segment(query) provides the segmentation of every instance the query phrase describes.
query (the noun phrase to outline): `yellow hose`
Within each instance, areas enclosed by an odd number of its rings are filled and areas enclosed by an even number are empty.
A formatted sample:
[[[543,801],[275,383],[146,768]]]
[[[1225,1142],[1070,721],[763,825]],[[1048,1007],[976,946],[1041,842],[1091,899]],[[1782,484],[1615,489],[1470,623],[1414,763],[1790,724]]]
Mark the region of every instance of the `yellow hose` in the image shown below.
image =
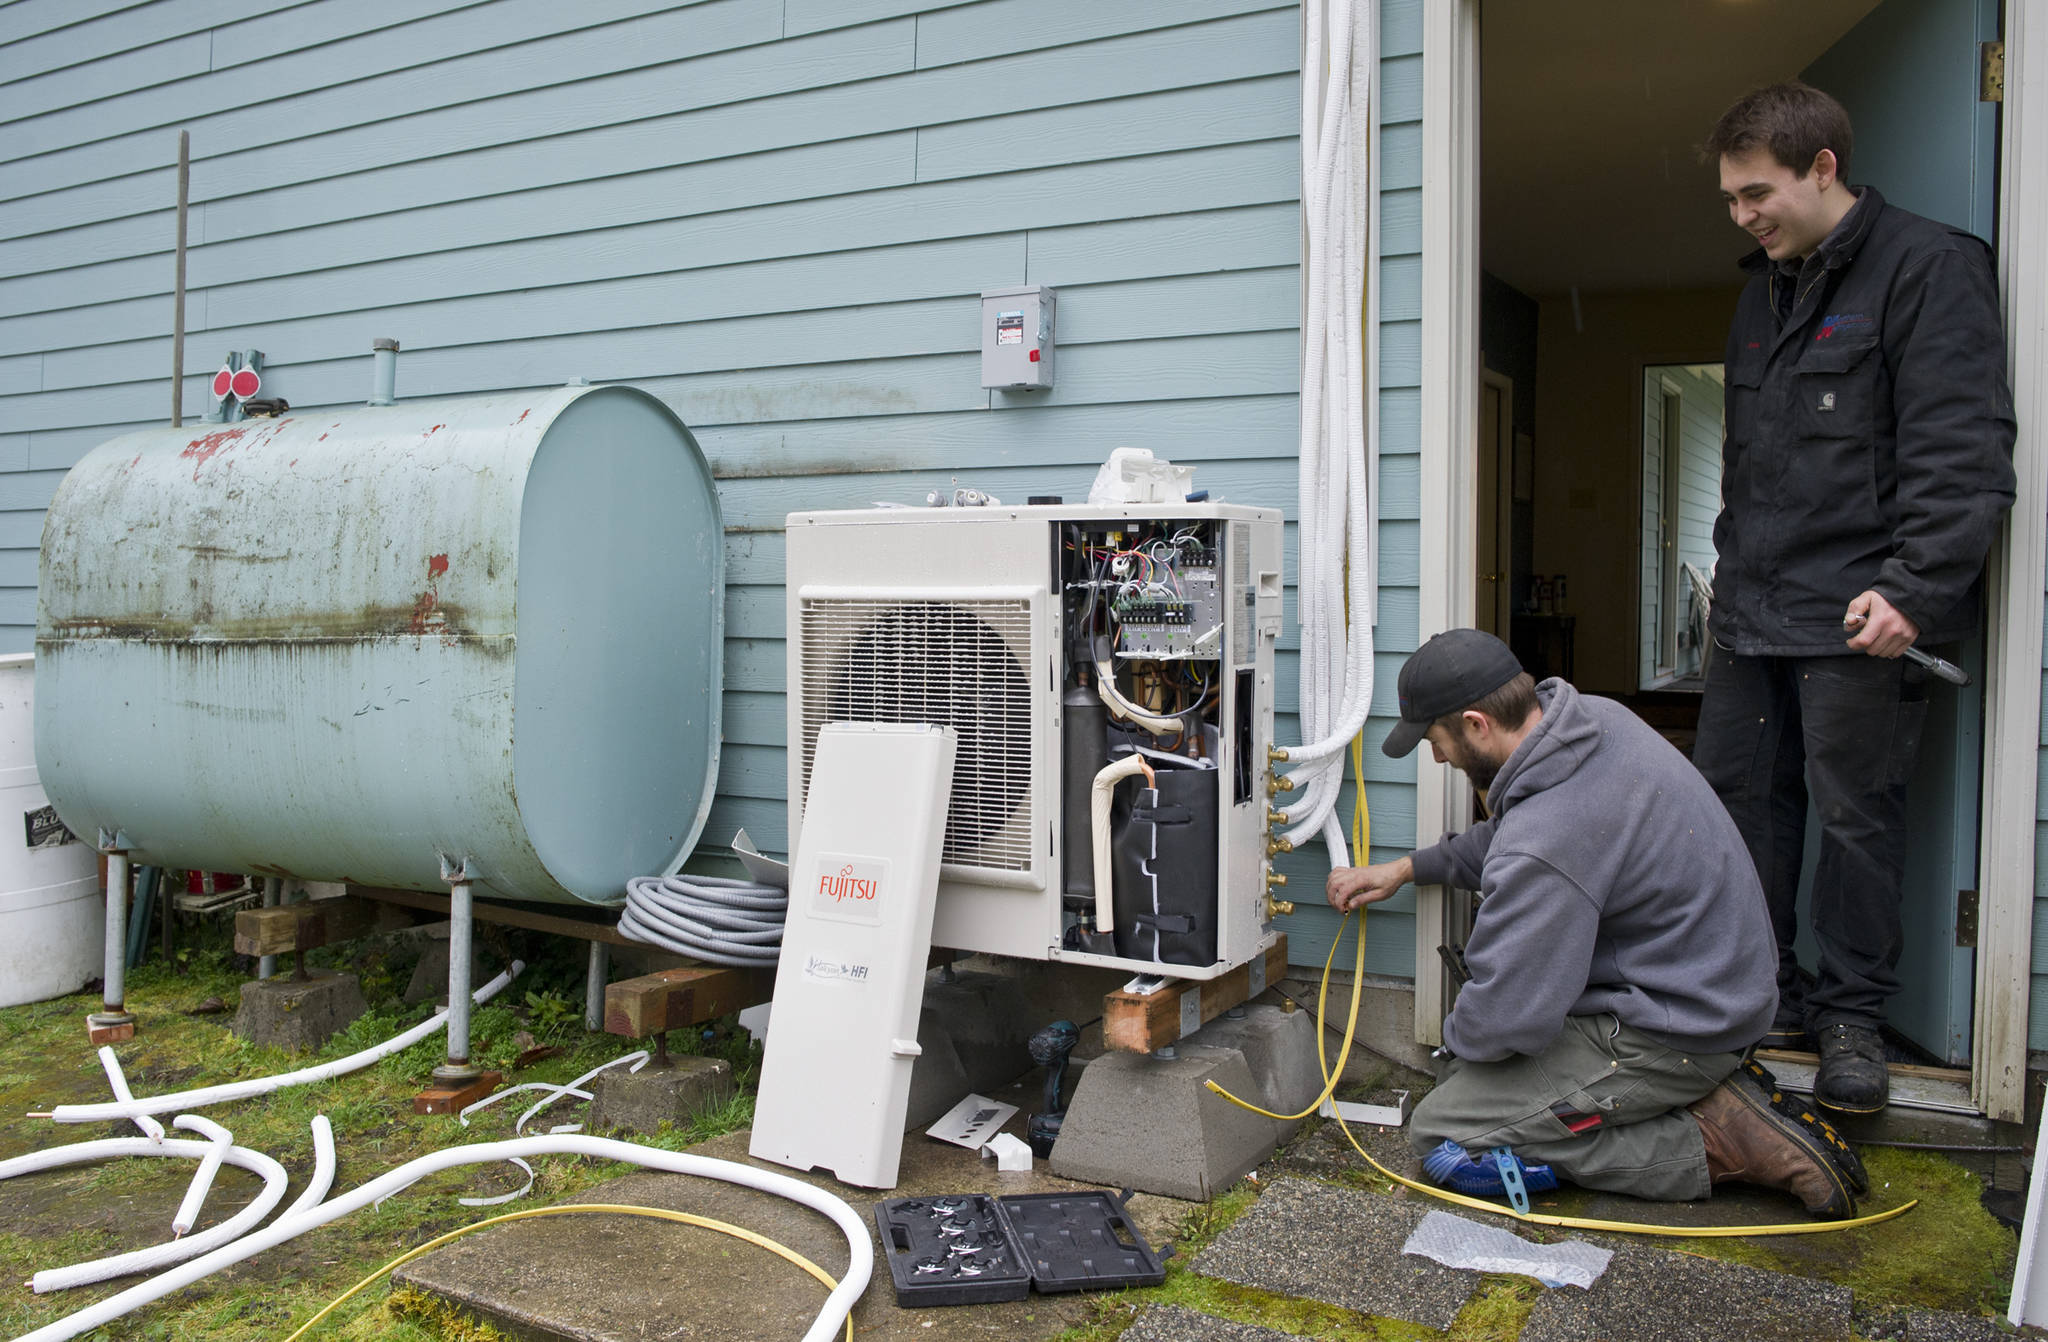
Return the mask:
[[[1688,1226],[1614,1221],[1518,1212],[1509,1207],[1456,1193],[1397,1174],[1380,1163],[1359,1144],[1348,1125],[1339,1118],[1338,1127],[1364,1161],[1383,1176],[1407,1188],[1447,1202],[1532,1224],[1635,1234],[1695,1238],[1812,1234],[1861,1228],[1890,1220],[1917,1206],[1917,1199],[1886,1211],[1847,1220],[1744,1226]],[[1325,1089],[1308,1111],[1298,1115],[1278,1115],[1235,1096],[1211,1080],[1205,1087],[1240,1107],[1270,1118],[1292,1121],[1314,1111],[1334,1090],[1355,1033],[1359,997],[1358,986],[1364,975],[1364,918],[1359,916],[1352,1001],[1337,1069],[1330,1069],[1324,1042],[1327,991],[1332,963],[1344,930],[1341,924],[1326,961],[1317,1008],[1317,1037],[1319,1064],[1325,1077]],[[1347,924],[1357,910],[1345,914]]]
[[[670,1210],[617,1204],[573,1204],[523,1210],[486,1219],[433,1239],[386,1263],[328,1304],[284,1341],[297,1342],[342,1304],[409,1261],[465,1235],[493,1225],[530,1218],[578,1214],[617,1214],[668,1220],[713,1230],[765,1248],[804,1270],[831,1291],[840,1284],[816,1264],[786,1246],[753,1232],[726,1222]],[[849,1313],[845,1330],[847,1342],[853,1342],[853,1326]]]

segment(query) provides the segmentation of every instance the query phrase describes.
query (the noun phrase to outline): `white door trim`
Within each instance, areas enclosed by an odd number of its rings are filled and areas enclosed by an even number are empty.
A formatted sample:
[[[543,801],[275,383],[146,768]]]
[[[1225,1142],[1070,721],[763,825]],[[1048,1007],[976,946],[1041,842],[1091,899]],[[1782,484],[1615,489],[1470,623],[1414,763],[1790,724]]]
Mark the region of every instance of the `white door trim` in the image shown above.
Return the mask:
[[[1993,1118],[2018,1121],[2023,1110],[2035,879],[2036,795],[2040,758],[2044,577],[2048,572],[2048,170],[2048,16],[2008,0],[2005,7],[2006,80],[2002,130],[2000,263],[2019,435],[2015,450],[2018,501],[1992,558],[1987,678],[1972,1091],[1974,1102]],[[1471,453],[1478,378],[1478,0],[1451,0],[1425,7],[1421,435],[1420,479],[1422,527],[1419,634],[1469,622],[1476,556],[1473,538]],[[1443,891],[1418,892],[1415,1031],[1419,1042],[1437,1043],[1446,994],[1434,955],[1446,912]],[[1450,786],[1446,768],[1424,761],[1418,765],[1417,842],[1424,845],[1458,824],[1468,790]]]
[[[2001,543],[1993,552],[1987,644],[1986,722],[1979,864],[1979,923],[1974,1012],[1972,1098],[1992,1118],[2023,1120],[2035,886],[2036,797],[2040,751],[2044,572],[2048,572],[2048,371],[2048,176],[2040,160],[2048,151],[2048,12],[2010,0],[2005,5],[2006,88],[2003,108],[1999,263],[2006,317],[2011,376],[2019,430],[2014,455],[2018,494]]]
[[[1479,38],[1477,0],[1455,0],[1424,8],[1423,226],[1420,423],[1420,502],[1424,551],[1419,578],[1419,638],[1472,623],[1476,574],[1474,451],[1480,381],[1478,188]],[[1448,934],[1451,903],[1442,887],[1422,887],[1417,891],[1415,1032],[1418,1043],[1439,1044],[1441,1019],[1449,1004],[1448,987],[1435,950]],[[1417,750],[1416,846],[1421,847],[1470,823],[1470,788],[1453,784],[1451,771]]]

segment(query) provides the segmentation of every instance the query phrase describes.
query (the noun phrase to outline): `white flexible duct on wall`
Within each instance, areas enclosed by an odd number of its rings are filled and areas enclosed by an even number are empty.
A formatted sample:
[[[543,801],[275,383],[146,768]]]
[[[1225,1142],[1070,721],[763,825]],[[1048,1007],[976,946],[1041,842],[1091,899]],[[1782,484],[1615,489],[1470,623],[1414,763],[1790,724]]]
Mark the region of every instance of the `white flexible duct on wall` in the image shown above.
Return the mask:
[[[1291,842],[1322,836],[1335,866],[1349,863],[1343,830],[1333,813],[1342,780],[1344,751],[1366,722],[1372,699],[1376,524],[1373,495],[1377,462],[1366,428],[1377,346],[1364,309],[1369,251],[1369,183],[1357,165],[1368,135],[1377,56],[1374,0],[1307,0],[1301,146],[1306,245],[1301,409],[1298,598],[1301,629],[1300,711],[1304,744],[1286,751],[1300,796],[1288,806]]]

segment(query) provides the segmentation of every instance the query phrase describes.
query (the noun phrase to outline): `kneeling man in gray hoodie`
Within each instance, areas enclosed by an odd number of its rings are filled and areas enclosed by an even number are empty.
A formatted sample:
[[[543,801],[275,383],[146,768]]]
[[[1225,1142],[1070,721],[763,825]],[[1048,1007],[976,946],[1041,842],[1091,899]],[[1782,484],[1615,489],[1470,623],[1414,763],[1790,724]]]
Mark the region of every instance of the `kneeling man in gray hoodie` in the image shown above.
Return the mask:
[[[1752,861],[1726,810],[1687,759],[1619,702],[1580,694],[1561,678],[1534,684],[1504,643],[1480,630],[1456,629],[1434,636],[1408,660],[1398,680],[1401,717],[1382,750],[1403,758],[1422,740],[1484,793],[1492,817],[1395,862],[1332,871],[1326,896],[1340,912],[1384,900],[1410,882],[1475,890],[1482,896],[1465,953],[1470,974],[1444,1024],[1439,1083],[1414,1111],[1410,1136],[1432,1180],[1468,1193],[1538,1191],[1561,1177],[1582,1186],[1669,1201],[1707,1198],[1713,1185],[1733,1180],[1789,1191],[1816,1217],[1849,1217],[1866,1180],[1852,1149],[1815,1115],[1785,1098],[1741,1052],[1769,1028],[1777,998],[1775,937]]]

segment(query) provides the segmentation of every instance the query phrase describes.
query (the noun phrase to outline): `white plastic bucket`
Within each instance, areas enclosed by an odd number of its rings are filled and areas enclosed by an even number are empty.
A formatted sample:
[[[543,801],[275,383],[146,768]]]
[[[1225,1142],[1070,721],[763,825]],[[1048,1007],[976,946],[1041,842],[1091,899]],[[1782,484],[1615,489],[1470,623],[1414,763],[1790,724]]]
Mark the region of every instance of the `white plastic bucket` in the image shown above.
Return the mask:
[[[33,744],[34,655],[0,656],[0,1007],[40,1001],[78,991],[101,972],[105,908],[97,871],[97,853],[89,844],[56,833],[37,774]],[[31,830],[41,831],[43,846],[30,846]]]

